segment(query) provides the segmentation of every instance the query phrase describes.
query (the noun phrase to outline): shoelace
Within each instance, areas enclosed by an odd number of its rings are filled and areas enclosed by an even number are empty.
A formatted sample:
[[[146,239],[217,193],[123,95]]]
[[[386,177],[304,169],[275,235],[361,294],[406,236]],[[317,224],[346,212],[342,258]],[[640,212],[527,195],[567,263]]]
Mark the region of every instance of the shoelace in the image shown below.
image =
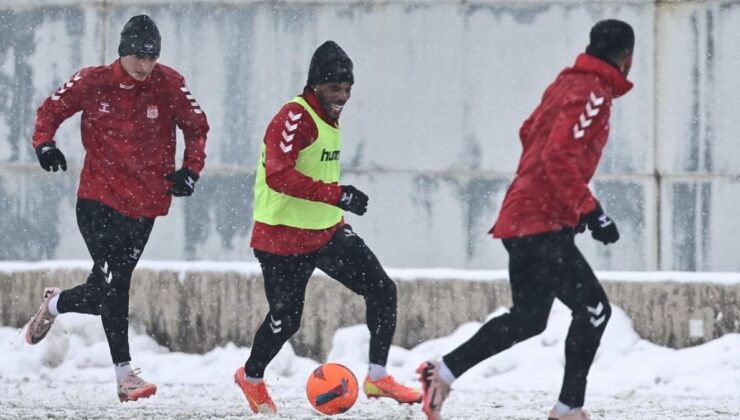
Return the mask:
[[[146,381],[137,376],[141,373],[141,368],[134,368],[126,377],[123,382],[129,382],[127,385],[131,387],[139,388],[148,385]]]
[[[52,296],[54,292],[54,288],[45,289],[42,301],[45,307],[40,311],[40,320],[44,321],[44,325],[48,324],[50,320],[56,318],[49,312],[47,300]]]

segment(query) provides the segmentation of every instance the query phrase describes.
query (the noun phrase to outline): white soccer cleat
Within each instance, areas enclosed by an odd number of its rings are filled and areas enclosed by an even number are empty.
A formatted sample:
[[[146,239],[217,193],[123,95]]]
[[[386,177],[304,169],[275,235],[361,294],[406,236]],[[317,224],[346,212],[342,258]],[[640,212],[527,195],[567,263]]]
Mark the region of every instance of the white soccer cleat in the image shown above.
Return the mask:
[[[450,385],[440,378],[438,372],[440,361],[426,361],[419,366],[416,371],[419,375],[419,379],[422,384],[422,391],[423,395],[422,406],[422,410],[426,415],[428,420],[440,420],[442,406],[450,392]]]
[[[142,371],[138,367],[127,374],[118,384],[118,397],[121,402],[134,401],[138,400],[140,398],[147,398],[155,394],[157,390],[157,385],[148,383],[137,375]]]
[[[51,298],[60,294],[61,293],[61,289],[54,287],[49,287],[44,290],[42,301],[40,308],[27,325],[25,335],[25,339],[28,344],[34,345],[43,340],[50,330],[55,320],[55,316],[52,316],[49,311],[49,302]]]
[[[559,417],[554,407],[548,415],[547,420],[591,420],[591,418],[587,412],[579,408],[576,412],[566,415],[560,416]]]

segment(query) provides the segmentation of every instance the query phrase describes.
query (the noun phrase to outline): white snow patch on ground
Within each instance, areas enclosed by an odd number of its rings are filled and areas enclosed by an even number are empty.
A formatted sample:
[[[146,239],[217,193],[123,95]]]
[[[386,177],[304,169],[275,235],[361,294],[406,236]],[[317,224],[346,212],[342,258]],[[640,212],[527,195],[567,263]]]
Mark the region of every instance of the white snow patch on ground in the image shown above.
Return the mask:
[[[37,346],[26,345],[21,329],[0,327],[0,418],[174,419],[189,418],[208,419],[239,418],[252,415],[241,392],[233,383],[232,374],[246,359],[250,349],[228,345],[201,355],[170,352],[139,331],[132,329],[130,339],[134,366],[142,368],[142,377],[159,385],[158,395],[146,400],[122,404],[116,398],[114,374],[100,321],[94,316],[66,314],[58,318],[50,336]],[[740,334],[731,334],[697,347],[675,350],[655,345],[639,338],[623,311],[615,309],[591,372],[586,404],[595,419],[740,419]],[[564,361],[563,342],[570,319],[568,308],[556,302],[546,331],[537,336],[479,364],[457,380],[442,412],[449,419],[543,419],[558,395]],[[266,380],[279,409],[278,418],[318,418],[305,398],[304,382],[319,362],[297,356],[287,344],[267,369]],[[474,333],[481,323],[471,322],[461,326],[451,335],[428,341],[408,350],[394,346],[390,351],[388,370],[401,382],[418,387],[414,370],[424,360],[442,356]],[[369,334],[364,324],[336,331],[328,360],[345,364],[353,370],[360,382],[365,378]],[[389,401],[368,400],[362,393],[355,406],[339,419],[424,419],[419,406],[401,406]]]

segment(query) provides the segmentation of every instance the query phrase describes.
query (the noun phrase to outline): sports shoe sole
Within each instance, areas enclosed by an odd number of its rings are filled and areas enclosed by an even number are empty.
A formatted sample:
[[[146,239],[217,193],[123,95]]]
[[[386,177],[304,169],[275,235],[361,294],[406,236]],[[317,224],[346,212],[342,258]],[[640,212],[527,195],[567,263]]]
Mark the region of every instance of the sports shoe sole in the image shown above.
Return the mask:
[[[391,396],[385,395],[370,395],[366,394],[367,398],[370,399],[376,399],[385,398],[390,399],[395,401],[400,405],[406,404],[408,405],[412,405],[416,404],[421,403],[421,400],[411,401],[400,401]]]
[[[402,405],[403,404],[413,405],[414,404],[421,403],[424,395],[420,395],[419,400],[403,401],[399,400],[392,395],[379,393],[370,393],[365,389],[364,391],[367,398],[370,399],[376,399],[385,398],[393,400],[397,402]]]
[[[156,394],[157,390],[157,387],[154,383],[128,394],[118,394],[119,400],[121,402],[137,401],[139,399],[148,398]]]

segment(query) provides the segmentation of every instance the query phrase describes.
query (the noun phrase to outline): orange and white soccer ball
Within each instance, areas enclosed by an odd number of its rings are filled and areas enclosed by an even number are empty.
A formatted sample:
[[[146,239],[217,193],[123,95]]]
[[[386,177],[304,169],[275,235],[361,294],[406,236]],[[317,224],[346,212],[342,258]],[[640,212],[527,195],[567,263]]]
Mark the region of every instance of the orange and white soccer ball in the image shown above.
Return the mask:
[[[329,415],[344,413],[352,407],[357,400],[358,392],[358,382],[351,370],[341,364],[333,363],[326,363],[321,365],[312,372],[307,381],[306,386],[306,392],[308,400],[311,404],[318,412]]]

